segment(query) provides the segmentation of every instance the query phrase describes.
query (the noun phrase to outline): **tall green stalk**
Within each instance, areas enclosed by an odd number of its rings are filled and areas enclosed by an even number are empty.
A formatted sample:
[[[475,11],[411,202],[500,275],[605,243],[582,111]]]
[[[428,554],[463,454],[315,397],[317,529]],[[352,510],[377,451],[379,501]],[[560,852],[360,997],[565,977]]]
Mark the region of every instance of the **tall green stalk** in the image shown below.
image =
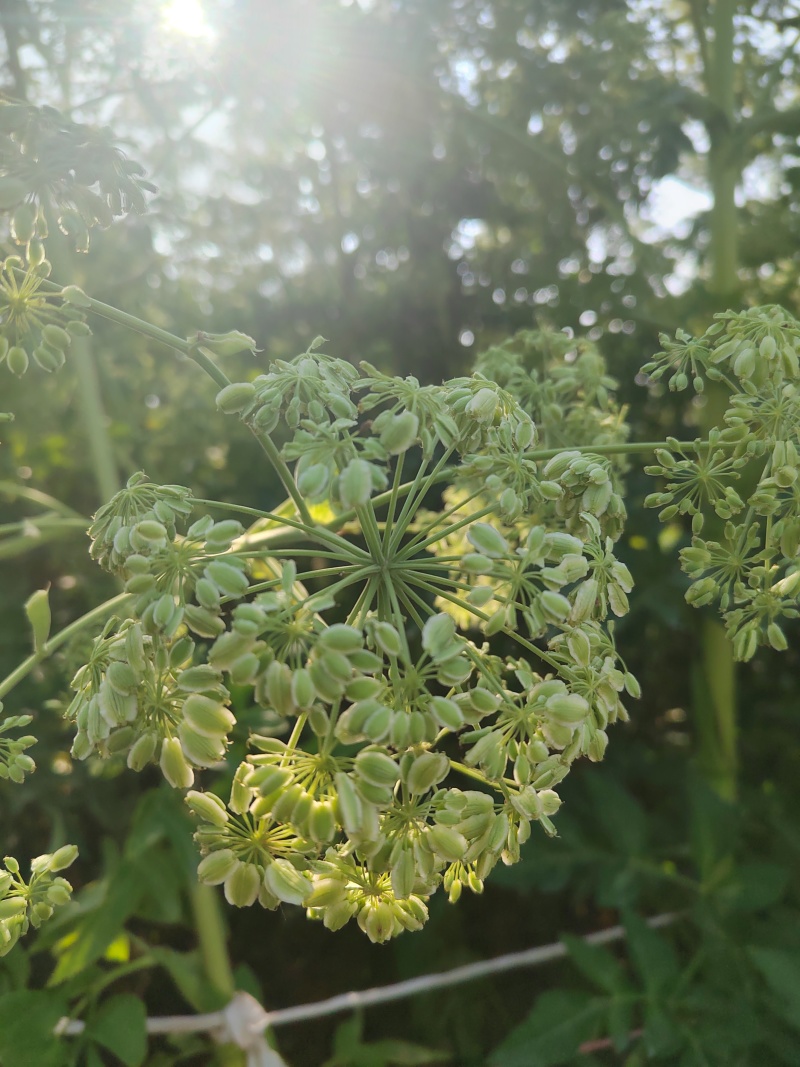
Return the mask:
[[[737,0],[715,0],[711,16],[713,39],[705,42],[703,51],[707,58],[706,78],[709,96],[715,106],[716,114],[709,130],[711,142],[708,160],[708,176],[713,198],[710,220],[711,240],[709,253],[711,268],[709,287],[718,308],[724,308],[732,301],[738,286],[738,242],[735,191],[741,173],[732,150],[735,117],[734,17]],[[709,615],[700,622],[700,654],[694,677],[694,695],[699,764],[707,780],[724,799],[734,800],[737,790],[737,717],[735,663],[732,648],[721,622]],[[722,385],[708,392],[702,427],[705,434],[720,421],[725,404]]]

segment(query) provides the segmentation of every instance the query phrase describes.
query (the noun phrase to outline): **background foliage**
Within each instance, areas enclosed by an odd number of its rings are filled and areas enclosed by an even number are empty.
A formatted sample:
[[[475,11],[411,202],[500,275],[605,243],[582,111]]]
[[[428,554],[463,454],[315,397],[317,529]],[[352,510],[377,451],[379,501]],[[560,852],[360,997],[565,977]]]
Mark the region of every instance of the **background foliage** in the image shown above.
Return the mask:
[[[91,0],[14,0],[0,12],[4,41],[3,89],[14,98],[55,105],[79,121],[108,125],[160,189],[148,213],[94,234],[88,259],[65,241],[51,251],[55,275],[176,332],[244,330],[273,358],[293,356],[321,332],[332,354],[433,381],[468,370],[475,351],[531,324],[572,328],[598,340],[632,410],[635,436],[650,440],[702,423],[709,409],[632,381],[665,330],[702,331],[719,308],[774,301],[798,309],[798,12],[792,3],[540,2],[437,0],[376,3],[206,2],[207,33],[186,34],[164,26],[164,5],[144,2],[122,16]],[[435,905],[425,931],[378,948],[349,928],[333,935],[293,914],[225,913],[237,978],[269,1007],[298,1003],[598,928],[624,918],[630,938],[619,950],[589,950],[570,940],[571,960],[368,1013],[362,1022],[304,1024],[280,1032],[280,1050],[295,1064],[425,1062],[386,1040],[403,1037],[462,1064],[795,1063],[800,1020],[797,797],[796,652],[764,653],[737,674],[739,725],[736,800],[720,798],[702,715],[702,666],[687,670],[699,641],[674,553],[689,535],[639,507],[648,487],[635,471],[629,477],[630,528],[623,542],[637,585],[619,642],[644,691],[631,725],[617,731],[605,764],[578,769],[565,789],[559,841],[531,840],[524,861],[479,897]],[[14,695],[36,718],[38,771],[24,791],[2,789],[4,849],[23,857],[75,840],[82,919],[64,940],[57,926],[1,965],[0,1022],[40,1010],[43,1033],[76,991],[96,1007],[95,1034],[103,1035],[103,1012],[120,1011],[135,1032],[137,1000],[99,997],[112,974],[112,993],[140,997],[150,1013],[216,1007],[195,949],[192,855],[180,852],[182,814],[153,778],[112,777],[68,759],[69,738],[54,708],[81,650],[73,649]],[[4,523],[36,512],[11,486],[48,491],[85,516],[95,511],[109,485],[143,467],[154,480],[191,484],[198,495],[269,507],[279,494],[245,434],[212,414],[213,392],[183,361],[109,325],[98,325],[82,366],[19,383],[2,369],[2,405],[18,417],[3,428],[0,461]],[[89,560],[81,533],[18,551],[10,536],[0,540],[2,675],[29,652],[20,604],[50,581],[56,625],[63,625],[115,588]],[[207,1063],[206,1045],[152,1043],[147,1064]],[[665,177],[704,193],[691,219],[670,223]],[[95,379],[108,415],[107,442],[92,440],[80,398]],[[647,932],[638,916],[669,910],[682,916],[668,931]],[[109,1046],[97,1035],[86,1063],[106,1062]],[[140,1063],[145,1051],[110,1046],[122,1062]],[[233,357],[232,378],[253,372],[251,357]],[[106,453],[104,487],[91,449]]]

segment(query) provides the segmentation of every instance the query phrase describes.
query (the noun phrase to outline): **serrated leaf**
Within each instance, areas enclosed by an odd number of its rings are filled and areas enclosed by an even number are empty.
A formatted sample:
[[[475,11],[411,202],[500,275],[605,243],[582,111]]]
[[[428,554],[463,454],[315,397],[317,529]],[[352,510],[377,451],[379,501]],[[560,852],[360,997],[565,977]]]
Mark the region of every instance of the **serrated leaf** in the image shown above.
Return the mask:
[[[0,997],[0,1062],[6,1067],[63,1067],[72,1062],[72,1050],[69,1040],[54,1035],[54,1028],[67,1011],[67,1004],[59,997],[49,992],[19,991]]]
[[[490,1054],[488,1061],[490,1067],[551,1067],[568,1062],[576,1054],[580,1044],[596,1035],[599,1021],[607,1006],[607,1001],[574,992],[554,990],[541,995],[527,1018],[507,1036],[501,1045]]]
[[[572,961],[588,980],[598,986],[604,991],[613,994],[625,986],[624,974],[620,965],[607,948],[587,943],[584,939],[570,935],[565,935],[561,939],[566,946]]]
[[[140,1067],[147,1053],[146,1010],[142,1002],[136,997],[130,994],[121,994],[105,1002],[87,1025],[86,1032],[87,1036],[110,1051],[128,1067]]]

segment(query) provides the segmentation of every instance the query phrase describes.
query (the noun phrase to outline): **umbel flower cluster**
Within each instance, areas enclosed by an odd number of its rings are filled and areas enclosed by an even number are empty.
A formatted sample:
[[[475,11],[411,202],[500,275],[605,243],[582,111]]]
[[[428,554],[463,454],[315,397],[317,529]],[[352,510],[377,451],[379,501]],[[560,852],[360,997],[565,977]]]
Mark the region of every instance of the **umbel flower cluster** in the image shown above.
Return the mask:
[[[153,485],[139,474],[97,515],[90,531],[93,558],[123,579],[130,598],[127,618],[110,621],[75,678],[68,714],[77,726],[73,755],[123,758],[134,771],[155,762],[199,818],[200,879],[220,885],[235,906],[297,904],[335,930],[353,917],[372,940],[381,941],[425,923],[427,898],[441,885],[454,902],[465,887],[477,893],[496,862],[515,863],[535,821],[552,834],[558,787],[576,758],[602,759],[609,725],[628,716],[622,700],[639,688],[618,657],[608,617],[625,614],[632,577],[615,555],[612,536],[624,511],[608,460],[573,450],[537,461],[537,426],[512,393],[480,373],[433,387],[363,369],[311,350],[292,361],[276,361],[254,382],[229,384],[218,393],[218,407],[241,417],[259,435],[280,431],[279,471],[290,472],[295,506],[270,513],[252,512],[249,531],[234,518],[213,519],[185,487]],[[227,779],[221,771],[231,739],[246,738],[240,718],[250,724],[249,752]],[[431,512],[431,497],[445,488],[456,498]]]
[[[662,521],[681,514],[692,517],[692,545],[681,550],[681,565],[692,581],[685,598],[694,606],[717,605],[721,611],[738,660],[750,660],[760,644],[782,650],[788,647],[782,621],[797,618],[800,587],[800,441],[800,323],[781,306],[765,306],[738,313],[727,311],[718,315],[708,330],[698,340],[681,331],[674,341],[662,336],[663,351],[643,368],[654,381],[666,376],[671,390],[686,389],[691,380],[696,392],[704,393],[706,379],[720,393],[727,393],[727,405],[720,428],[688,448],[671,441],[656,453],[657,463],[644,469],[665,482],[661,491],[651,494],[644,503],[659,508]]]

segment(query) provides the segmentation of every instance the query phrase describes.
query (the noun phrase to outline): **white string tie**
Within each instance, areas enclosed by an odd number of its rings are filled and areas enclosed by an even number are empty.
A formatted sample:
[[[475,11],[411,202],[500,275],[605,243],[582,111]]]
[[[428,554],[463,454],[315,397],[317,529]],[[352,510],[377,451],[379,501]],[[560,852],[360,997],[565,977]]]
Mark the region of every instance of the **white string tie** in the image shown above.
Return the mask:
[[[247,1053],[247,1067],[286,1067],[285,1061],[267,1044],[264,1033],[269,1023],[269,1015],[254,997],[247,993],[241,991],[236,993],[225,1009],[221,1010],[222,1025],[215,1033],[215,1038],[220,1044],[231,1043],[236,1045]]]

